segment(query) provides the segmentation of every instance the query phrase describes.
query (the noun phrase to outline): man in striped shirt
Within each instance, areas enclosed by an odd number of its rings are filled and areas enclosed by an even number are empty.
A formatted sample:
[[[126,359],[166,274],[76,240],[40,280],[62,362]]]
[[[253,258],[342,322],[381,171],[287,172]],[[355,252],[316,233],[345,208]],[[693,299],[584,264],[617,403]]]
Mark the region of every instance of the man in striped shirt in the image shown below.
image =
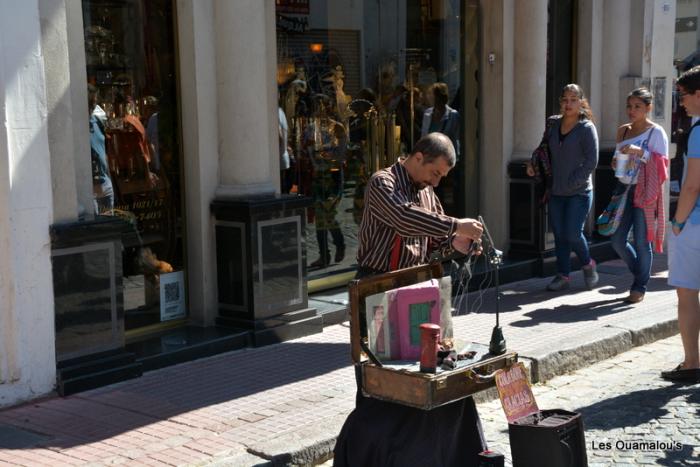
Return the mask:
[[[448,136],[438,133],[430,133],[417,142],[411,155],[393,165],[374,174],[367,185],[364,210],[359,232],[358,270],[357,278],[426,263],[432,251],[447,253],[453,249],[466,253],[472,241],[480,239],[484,227],[474,219],[458,219],[446,216],[433,189],[455,164],[455,150]],[[428,411],[364,396],[361,389],[362,373],[360,367],[356,366],[358,389],[355,409],[348,417],[339,435],[334,451],[334,467],[399,465],[404,466],[435,466],[478,465],[478,454],[487,447],[476,407],[472,397],[467,397]]]
[[[454,146],[449,138],[443,134],[435,132],[422,137],[415,145],[412,154],[388,168],[375,172],[366,187],[364,212],[359,230],[358,267],[357,278],[427,263],[433,252],[445,256],[455,250],[466,254],[472,241],[479,240],[483,230],[481,223],[470,218],[458,219],[445,215],[440,202],[433,190],[455,165],[456,158]]]

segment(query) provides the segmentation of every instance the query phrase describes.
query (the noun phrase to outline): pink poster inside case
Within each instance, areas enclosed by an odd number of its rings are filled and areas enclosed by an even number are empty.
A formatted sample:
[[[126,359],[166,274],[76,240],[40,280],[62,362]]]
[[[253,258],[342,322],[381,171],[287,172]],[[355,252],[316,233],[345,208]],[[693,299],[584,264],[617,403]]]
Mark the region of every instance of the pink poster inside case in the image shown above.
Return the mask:
[[[396,312],[398,316],[398,338],[400,350],[399,360],[418,360],[420,356],[420,324],[427,323],[440,324],[440,289],[438,281],[433,279],[410,286],[396,289]]]

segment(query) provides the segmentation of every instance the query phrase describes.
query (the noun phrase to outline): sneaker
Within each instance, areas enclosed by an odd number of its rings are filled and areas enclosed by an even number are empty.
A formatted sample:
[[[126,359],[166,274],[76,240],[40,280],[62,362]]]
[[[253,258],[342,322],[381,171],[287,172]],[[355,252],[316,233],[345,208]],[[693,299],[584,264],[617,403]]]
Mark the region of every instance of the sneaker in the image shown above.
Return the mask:
[[[700,382],[700,369],[686,369],[682,368],[682,364],[680,364],[672,370],[666,371],[661,371],[661,377],[666,380],[677,382],[694,384]]]
[[[582,267],[583,272],[584,276],[584,281],[588,289],[593,289],[597,284],[599,280],[599,276],[597,272],[596,262],[592,258],[589,264]]]
[[[631,290],[629,295],[625,300],[626,303],[635,304],[640,302],[643,301],[645,293],[633,290]]]
[[[563,290],[568,289],[570,285],[568,277],[560,274],[557,274],[551,282],[546,286],[547,290],[552,291],[559,291]]]

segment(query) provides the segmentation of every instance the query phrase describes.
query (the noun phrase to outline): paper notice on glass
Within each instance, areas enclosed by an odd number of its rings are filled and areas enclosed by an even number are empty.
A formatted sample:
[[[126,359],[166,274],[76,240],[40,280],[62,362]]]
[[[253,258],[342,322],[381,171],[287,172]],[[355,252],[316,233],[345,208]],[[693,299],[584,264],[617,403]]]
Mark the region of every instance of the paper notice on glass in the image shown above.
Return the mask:
[[[171,320],[186,317],[184,282],[184,271],[178,271],[176,272],[160,274],[160,309],[161,321]]]
[[[518,419],[530,415],[539,411],[533,394],[530,385],[525,368],[522,362],[517,362],[508,369],[497,372],[495,378],[500,400],[509,424]]]

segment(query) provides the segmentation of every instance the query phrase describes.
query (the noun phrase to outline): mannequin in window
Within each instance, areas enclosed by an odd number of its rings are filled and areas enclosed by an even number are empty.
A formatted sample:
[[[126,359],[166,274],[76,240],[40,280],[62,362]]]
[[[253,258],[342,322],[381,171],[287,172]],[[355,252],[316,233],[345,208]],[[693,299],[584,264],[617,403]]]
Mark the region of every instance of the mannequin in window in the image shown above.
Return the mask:
[[[349,105],[352,99],[351,96],[347,95],[344,90],[344,73],[341,66],[337,65],[323,80],[324,81],[332,83],[333,93],[334,91],[336,105],[334,111],[335,109],[336,118],[341,122],[346,123],[351,116],[353,112],[349,109]]]
[[[307,147],[313,168],[313,176],[311,182],[311,193],[313,200],[314,221],[319,249],[319,258],[313,262],[309,266],[313,268],[323,268],[331,265],[331,256],[328,243],[329,233],[335,247],[334,262],[339,263],[345,258],[345,240],[337,219],[338,207],[342,198],[342,193],[344,178],[344,165],[347,148],[347,134],[342,124],[328,117],[331,113],[330,100],[327,96],[317,95],[314,100],[315,116],[313,123],[309,126],[306,138],[307,142]]]
[[[88,84],[88,102],[91,157],[93,184],[93,192],[94,196],[93,201],[95,214],[111,214],[114,207],[114,194],[112,182],[110,174],[105,144],[106,138],[105,126],[106,116],[104,111],[97,105],[98,91],[95,86]]]
[[[307,80],[303,66],[296,69],[296,77],[289,85],[285,94],[284,111],[285,115],[289,118],[296,117],[298,113],[296,108],[301,96],[307,92]]]

